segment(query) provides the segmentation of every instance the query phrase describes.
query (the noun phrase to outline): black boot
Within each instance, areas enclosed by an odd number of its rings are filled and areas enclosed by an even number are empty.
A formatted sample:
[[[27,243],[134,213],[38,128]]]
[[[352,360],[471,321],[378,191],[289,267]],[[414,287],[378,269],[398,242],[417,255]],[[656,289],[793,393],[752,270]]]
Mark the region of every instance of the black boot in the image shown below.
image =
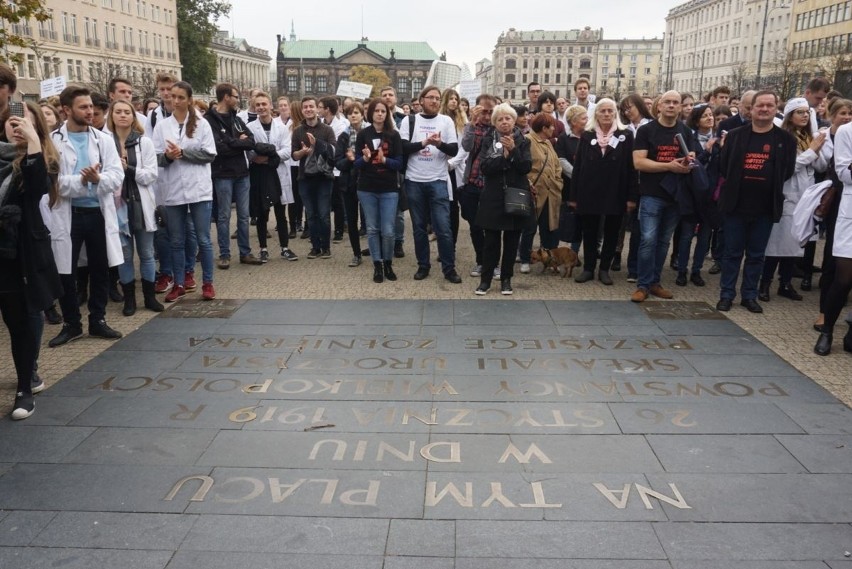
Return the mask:
[[[832,343],[833,341],[832,334],[827,332],[821,332],[817,342],[814,348],[814,352],[818,355],[823,356],[829,355],[831,350]]]
[[[780,296],[785,297],[791,300],[798,301],[804,300],[803,298],[793,287],[791,283],[782,284],[784,283],[780,284],[776,295]]]
[[[759,286],[758,295],[758,299],[764,302],[770,302],[770,292],[771,280],[769,281],[761,280]]]
[[[384,267],[384,275],[387,280],[392,281],[396,281],[397,277],[393,270],[392,265],[392,261],[384,261],[383,265]]]
[[[137,308],[135,294],[135,281],[125,284],[121,284],[123,295],[124,306],[122,312],[124,316],[131,316],[135,313]]]
[[[379,261],[374,261],[374,270],[373,281],[376,283],[382,283],[384,280],[383,263]]]
[[[852,324],[850,324],[846,334],[843,341],[843,349],[848,352],[852,353]]]
[[[160,312],[164,311],[164,306],[156,300],[155,282],[142,280],[142,288],[145,308],[155,312]]]
[[[109,272],[109,298],[114,302],[122,302],[124,299],[119,287],[118,267],[110,267]]]

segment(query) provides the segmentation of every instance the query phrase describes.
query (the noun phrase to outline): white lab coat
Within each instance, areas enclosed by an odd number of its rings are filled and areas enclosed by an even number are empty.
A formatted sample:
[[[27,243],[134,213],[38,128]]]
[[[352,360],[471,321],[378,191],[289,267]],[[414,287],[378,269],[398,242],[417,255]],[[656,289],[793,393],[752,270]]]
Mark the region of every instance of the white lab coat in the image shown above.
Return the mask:
[[[68,137],[67,123],[51,133],[53,142],[60,154],[59,189],[60,198],[51,212],[52,247],[59,274],[71,274],[72,252],[71,230],[72,218],[71,198],[86,197],[88,190],[88,184],[82,184],[80,174],[73,174],[77,161],[76,152]],[[100,178],[96,191],[101,211],[104,218],[108,263],[111,267],[121,265],[124,261],[113,194],[123,184],[124,172],[113,138],[89,126],[89,158],[92,163],[99,159],[101,165]]]
[[[169,206],[182,205],[213,200],[213,187],[210,163],[198,164],[179,159],[159,170],[157,204]],[[197,149],[216,155],[215,143],[209,122],[201,117],[197,121],[194,135],[191,139],[186,133],[186,124],[189,114],[181,126],[173,115],[163,119],[158,119],[154,132],[153,141],[156,154],[164,154],[166,147],[166,141],[172,141],[184,150]]]
[[[836,173],[843,184],[843,188],[835,230],[834,242],[832,252],[835,257],[852,258],[852,172],[849,168],[852,164],[852,123],[839,127],[835,136],[834,147],[834,160]]]
[[[810,240],[815,240],[816,237],[814,212],[819,205],[823,195],[832,184],[829,179],[818,184],[814,184],[806,189],[796,206],[793,214],[792,229],[793,236],[796,238],[800,246],[804,248]]]
[[[152,232],[158,230],[155,218],[156,200],[155,186],[158,176],[157,158],[152,140],[145,136],[141,136],[137,148],[137,152],[135,172],[135,179],[139,190],[146,230]]]
[[[281,203],[286,205],[294,203],[294,199],[290,168],[290,163],[292,139],[289,128],[277,119],[272,119],[272,126],[268,136],[259,119],[247,124],[248,129],[253,133],[255,142],[266,142],[275,145],[280,161],[277,171],[282,190]],[[253,151],[249,151],[248,156],[250,162],[256,155]]]

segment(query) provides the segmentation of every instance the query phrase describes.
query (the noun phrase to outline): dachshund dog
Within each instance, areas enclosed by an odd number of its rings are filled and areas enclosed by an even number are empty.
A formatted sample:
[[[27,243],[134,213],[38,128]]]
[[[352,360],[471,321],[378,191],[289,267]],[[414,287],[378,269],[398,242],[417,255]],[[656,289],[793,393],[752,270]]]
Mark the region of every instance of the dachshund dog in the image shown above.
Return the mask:
[[[531,252],[531,263],[542,263],[542,273],[549,269],[555,274],[561,274],[563,279],[567,276],[571,276],[578,259],[577,253],[569,247],[559,247],[552,249],[544,249],[540,248]]]

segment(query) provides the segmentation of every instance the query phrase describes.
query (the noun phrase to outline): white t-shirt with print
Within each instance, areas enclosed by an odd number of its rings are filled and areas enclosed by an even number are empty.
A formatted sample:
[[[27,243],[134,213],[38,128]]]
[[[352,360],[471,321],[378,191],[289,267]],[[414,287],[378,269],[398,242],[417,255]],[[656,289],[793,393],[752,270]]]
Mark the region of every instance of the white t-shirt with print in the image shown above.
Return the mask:
[[[405,179],[417,182],[427,182],[448,179],[448,155],[432,145],[427,145],[417,152],[409,155]],[[449,144],[458,143],[457,133],[451,118],[445,115],[440,115],[430,118],[425,118],[419,113],[415,119],[413,135],[409,136],[409,118],[404,118],[400,126],[400,137],[411,142],[419,142],[424,140],[433,133],[440,132],[442,142]]]

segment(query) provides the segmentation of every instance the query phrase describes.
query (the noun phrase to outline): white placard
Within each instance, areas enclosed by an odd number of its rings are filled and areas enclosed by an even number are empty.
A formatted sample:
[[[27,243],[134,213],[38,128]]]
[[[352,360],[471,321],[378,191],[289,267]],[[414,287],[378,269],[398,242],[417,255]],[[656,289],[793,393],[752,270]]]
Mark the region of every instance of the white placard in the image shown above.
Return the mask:
[[[482,88],[480,80],[471,80],[469,81],[461,81],[459,84],[458,89],[460,97],[468,100],[473,107],[476,98],[481,94]]]
[[[58,95],[66,88],[66,77],[62,75],[39,82],[40,84],[40,97],[43,98],[49,97],[54,95]]]
[[[348,81],[341,81],[336,94],[342,97],[351,97],[357,99],[366,99],[370,97],[373,89],[372,85]]]

